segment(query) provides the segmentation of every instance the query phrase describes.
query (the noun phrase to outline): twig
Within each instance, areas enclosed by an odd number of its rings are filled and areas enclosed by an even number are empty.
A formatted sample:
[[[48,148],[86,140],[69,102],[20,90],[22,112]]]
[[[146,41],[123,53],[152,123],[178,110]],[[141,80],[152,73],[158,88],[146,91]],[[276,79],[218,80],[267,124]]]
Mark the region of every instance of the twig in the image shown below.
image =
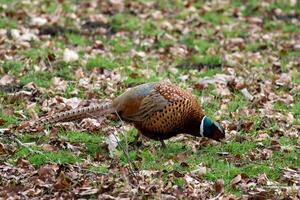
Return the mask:
[[[18,139],[17,139],[15,135],[13,135],[15,136],[11,139],[20,145],[21,146],[27,149],[32,153],[41,154],[43,154],[43,152],[36,150],[35,150],[30,147],[28,147],[30,146],[23,143]]]
[[[132,160],[130,159],[128,149],[128,139],[126,133],[125,135],[123,134],[125,138],[125,142],[126,146],[124,147],[119,141],[119,140],[115,134],[116,133],[112,133],[112,134],[116,140],[118,144],[121,148],[129,164],[129,169],[131,174],[133,174],[135,178],[137,178],[135,174],[135,170],[133,169],[138,169],[138,168]],[[124,132],[124,123],[120,116],[119,115],[117,111],[115,111],[116,114],[120,121],[121,121],[122,125],[122,130],[123,128],[122,132]],[[89,115],[94,118],[97,118],[97,116],[93,115],[88,113],[88,115]]]
[[[115,137],[118,144],[121,148],[127,159],[129,163],[129,168],[130,172],[134,175],[135,178],[137,178],[135,174],[135,172],[133,168],[138,169],[138,168],[132,160],[130,159],[128,151],[128,143],[126,133],[125,135],[126,149],[122,147],[124,146],[122,145],[121,144],[118,140],[115,134],[113,132],[114,137]],[[115,112],[122,124],[122,128],[124,132],[124,123],[120,116],[119,115],[117,111],[115,111]]]
[[[0,132],[0,134],[3,134],[3,136],[7,137],[7,138],[12,140],[18,144],[18,145],[23,147],[27,149],[32,153],[41,154],[43,154],[43,152],[36,150],[35,150],[30,147],[29,146],[29,145],[22,142],[17,138],[16,134],[8,129],[6,130],[8,130],[10,134],[8,135],[4,134],[4,132]]]

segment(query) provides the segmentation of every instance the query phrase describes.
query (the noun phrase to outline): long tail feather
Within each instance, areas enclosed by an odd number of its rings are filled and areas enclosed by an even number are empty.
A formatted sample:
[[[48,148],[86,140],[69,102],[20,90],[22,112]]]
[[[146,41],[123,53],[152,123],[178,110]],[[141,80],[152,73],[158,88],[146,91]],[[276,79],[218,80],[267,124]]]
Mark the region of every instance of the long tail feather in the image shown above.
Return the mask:
[[[113,107],[111,102],[105,102],[100,104],[81,108],[79,108],[67,111],[54,114],[54,115],[43,117],[33,122],[29,127],[22,131],[26,131],[36,128],[34,127],[42,126],[48,124],[52,124],[60,122],[66,122],[70,121],[81,120],[85,118],[94,118],[99,116],[103,116],[107,114],[113,113],[115,110]]]

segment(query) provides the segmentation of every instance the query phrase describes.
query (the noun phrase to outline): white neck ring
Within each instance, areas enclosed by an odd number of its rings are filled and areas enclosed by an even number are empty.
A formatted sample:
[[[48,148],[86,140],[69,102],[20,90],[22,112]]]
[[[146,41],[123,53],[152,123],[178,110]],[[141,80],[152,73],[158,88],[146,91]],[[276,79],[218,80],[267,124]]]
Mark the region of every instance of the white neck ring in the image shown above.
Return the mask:
[[[204,136],[204,121],[206,117],[207,116],[204,116],[201,121],[200,128],[200,134],[203,138]]]

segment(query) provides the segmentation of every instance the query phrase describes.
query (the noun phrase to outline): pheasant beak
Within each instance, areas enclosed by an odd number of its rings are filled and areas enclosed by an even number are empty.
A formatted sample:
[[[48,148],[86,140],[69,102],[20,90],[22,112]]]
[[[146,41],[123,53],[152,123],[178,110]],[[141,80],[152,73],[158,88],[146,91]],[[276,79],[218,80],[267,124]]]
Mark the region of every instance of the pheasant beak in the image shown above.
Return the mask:
[[[212,138],[217,141],[220,142],[224,141],[225,139],[225,130],[219,123],[215,122],[214,123],[215,127],[212,134]]]

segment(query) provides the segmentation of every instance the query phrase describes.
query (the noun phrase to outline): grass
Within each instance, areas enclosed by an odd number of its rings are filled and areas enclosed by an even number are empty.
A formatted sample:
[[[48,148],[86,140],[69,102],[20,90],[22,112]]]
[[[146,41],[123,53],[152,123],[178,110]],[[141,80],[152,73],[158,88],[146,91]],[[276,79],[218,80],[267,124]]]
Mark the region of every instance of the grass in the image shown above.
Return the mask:
[[[87,149],[87,153],[94,156],[97,152],[100,152],[104,150],[101,150],[101,143],[104,143],[105,139],[103,136],[99,135],[99,136],[82,132],[81,133],[75,132],[67,132],[60,134],[60,138],[67,140],[71,142],[80,143],[85,145]]]
[[[145,22],[142,28],[142,34],[146,36],[156,36],[160,33],[161,33],[159,28],[157,24],[152,21],[149,20]]]
[[[36,72],[30,71],[30,72],[20,78],[20,82],[23,86],[31,82],[32,82],[41,87],[43,87],[47,88],[51,85],[52,75],[48,72],[44,71],[40,71]]]
[[[0,119],[4,120],[4,123],[2,124],[0,124],[0,127],[3,128],[8,127],[8,126],[13,124],[17,124],[19,121],[15,116],[9,115],[5,113],[1,110],[1,106],[0,108]]]
[[[129,52],[133,47],[133,45],[131,41],[127,39],[119,38],[115,38],[111,40],[107,43],[113,48],[113,52],[117,53],[118,54]]]
[[[18,24],[17,21],[11,19],[3,18],[5,19],[0,19],[0,28],[9,28],[14,29],[12,28],[17,28]]]
[[[47,58],[49,51],[48,49],[42,48],[31,48],[33,49],[29,49],[25,50],[22,52],[25,57],[31,59],[32,61],[37,63],[39,61]],[[37,43],[36,45],[38,45]]]
[[[16,153],[15,156],[18,157],[25,157],[34,165],[39,166],[46,163],[50,163],[67,164],[71,164],[80,163],[81,161],[81,159],[73,154],[72,152],[63,150],[60,150],[56,152],[44,152],[41,154],[36,154],[32,155],[28,149],[24,148],[20,148]]]
[[[229,112],[233,112],[240,108],[242,108],[246,106],[247,102],[243,96],[241,95],[243,94],[236,94],[232,100],[232,102],[231,100],[228,104],[228,110]]]
[[[114,15],[113,15],[111,19],[112,28],[116,31],[126,30],[127,31],[136,31],[139,27],[139,19],[135,16],[130,14],[124,13],[119,13]]]
[[[75,64],[72,64],[72,66],[67,63],[63,61],[56,64],[55,68],[56,69],[54,75],[62,78],[66,80],[73,80],[74,78],[72,73],[73,73],[74,68],[76,68]]]
[[[22,68],[22,64],[23,66],[22,62],[18,61],[10,60],[6,60],[8,61],[5,61],[2,67],[3,67],[5,73],[9,73],[10,72],[15,75],[17,75],[21,72]]]
[[[263,49],[267,48],[268,46],[267,44],[260,42],[252,42],[254,43],[249,43],[246,45],[246,49],[247,51],[256,52],[261,51]]]
[[[208,11],[210,12],[204,12],[206,13],[202,16],[205,21],[214,25],[226,24],[230,23],[232,19],[230,17],[226,16],[221,13],[213,11]]]
[[[284,1],[273,1],[264,6],[257,0],[233,0],[230,5],[219,8],[213,6],[210,10],[205,7],[206,1],[193,2],[194,9],[182,1],[162,0],[164,1],[140,0],[134,3],[125,2],[124,10],[117,12],[113,6],[104,12],[105,6],[81,12],[80,23],[92,18],[101,12],[107,21],[107,31],[102,34],[80,32],[48,37],[42,37],[38,40],[29,42],[30,48],[12,45],[14,41],[10,38],[6,41],[1,41],[9,51],[1,61],[0,77],[7,73],[17,79],[18,90],[27,90],[23,86],[32,82],[39,87],[32,98],[11,99],[9,94],[0,86],[0,127],[5,128],[19,123],[29,117],[28,108],[33,105],[36,112],[40,114],[43,103],[58,94],[66,98],[76,97],[90,101],[92,99],[113,98],[130,87],[147,82],[151,82],[168,78],[184,88],[193,88],[193,93],[200,99],[204,99],[203,108],[207,116],[213,119],[219,118],[229,123],[248,121],[253,123],[249,131],[240,130],[235,133],[227,132],[231,139],[224,143],[204,143],[195,150],[188,142],[200,143],[200,139],[191,137],[187,141],[167,142],[167,149],[161,149],[158,141],[143,140],[144,146],[137,148],[130,146],[129,156],[138,166],[140,170],[158,171],[162,173],[162,181],[169,181],[168,176],[175,171],[186,175],[202,166],[207,167],[207,173],[199,177],[204,181],[215,181],[223,178],[225,182],[225,191],[241,196],[245,193],[240,189],[233,189],[229,183],[237,174],[244,173],[254,179],[258,174],[265,173],[270,181],[280,181],[282,170],[287,167],[300,167],[299,150],[299,141],[288,136],[282,130],[282,122],[258,114],[264,107],[246,100],[239,90],[233,88],[229,97],[218,94],[214,85],[209,85],[205,88],[196,88],[202,77],[212,77],[219,73],[229,73],[223,69],[233,68],[235,75],[247,79],[252,75],[258,82],[246,84],[250,93],[255,95],[259,93],[258,85],[266,80],[274,83],[272,72],[264,71],[266,75],[252,74],[271,67],[273,60],[278,58],[284,72],[291,74],[293,82],[287,87],[274,87],[270,92],[279,96],[291,91],[291,87],[300,84],[300,73],[297,67],[300,51],[292,48],[291,38],[295,39],[300,32],[297,23],[277,19],[269,16],[273,9],[280,8],[284,14],[300,12],[299,5],[292,6]],[[34,154],[27,149],[19,146],[7,162],[14,164],[18,158],[25,158],[36,167],[49,163],[72,164],[85,167],[89,171],[106,175],[110,173],[113,164],[118,163],[119,167],[128,166],[128,161],[121,148],[117,148],[115,157],[111,159],[105,143],[106,137],[105,130],[96,133],[59,130],[56,139],[66,142],[80,149],[79,151],[60,147],[55,151],[44,151],[39,145],[49,143],[50,135],[19,134],[19,139],[25,143],[34,143],[32,149],[41,151],[43,154]],[[280,101],[272,102],[272,112],[286,116],[292,112],[294,119],[293,125],[300,125],[300,95],[291,93],[294,99],[293,103],[288,105]],[[86,4],[71,0],[62,2],[63,11],[57,24],[64,24],[67,29],[79,24],[70,13],[77,13],[76,6]],[[20,23],[27,27],[29,18],[2,17],[0,21],[0,29],[19,29]],[[252,40],[249,30],[255,23],[250,24],[248,18],[242,20],[232,14],[238,8],[242,16],[263,18],[263,25],[256,29],[257,37]],[[273,151],[269,159],[257,159],[252,161],[248,158],[250,153],[258,154],[265,149],[272,149],[274,141],[278,141],[282,148]],[[79,62],[64,63],[61,52],[66,48],[76,48],[80,54]],[[225,42],[237,37],[245,38],[243,47],[232,55]],[[92,89],[79,86],[79,81],[75,74],[78,69],[82,70],[87,79],[93,72]],[[55,13],[59,4],[46,0],[38,3],[42,14]],[[59,77],[69,82],[65,91],[56,91],[52,84],[53,77]],[[170,50],[177,50],[176,45],[183,45],[189,53],[181,57],[175,57]],[[182,188],[187,185],[183,177],[173,177],[174,184]],[[227,66],[227,62],[222,60],[223,53],[235,62],[239,62],[240,66]],[[124,132],[132,142],[137,131],[132,126]],[[161,12],[164,18],[156,19],[152,14],[153,8]],[[256,141],[262,133],[270,136],[261,142]],[[225,111],[221,116],[216,116],[223,103]],[[275,37],[265,41],[261,36],[270,34]],[[0,0],[0,4],[14,5],[9,0]],[[170,23],[172,31],[162,26],[166,21]],[[184,67],[177,67],[175,74],[170,70],[182,62]],[[113,123],[109,125],[120,131],[119,123]],[[104,157],[105,161],[95,161],[98,154]],[[94,44],[97,39],[102,42],[100,49]],[[125,144],[125,136],[120,136],[121,144]],[[188,79],[184,81],[180,80],[182,75],[187,75]],[[10,8],[6,13],[12,15],[15,11]],[[240,159],[237,164],[231,157]],[[249,113],[244,113],[244,108],[249,108]],[[37,5],[29,5],[25,8],[33,8]],[[0,140],[2,144],[12,142]],[[147,8],[152,11],[145,15]],[[222,152],[227,152],[229,156],[222,155]],[[262,58],[251,60],[253,56]],[[251,109],[255,110],[256,114],[251,114]],[[17,3],[21,10],[23,4]],[[181,28],[188,27],[188,31]],[[139,55],[132,54],[139,51]],[[145,7],[145,11],[139,9]],[[244,142],[239,138],[245,138]]]
[[[69,33],[66,35],[69,42],[74,45],[81,46],[85,46],[91,44],[91,41],[85,37],[83,36],[71,33]]]
[[[87,69],[90,70],[94,68],[113,69],[116,68],[120,65],[118,63],[111,59],[106,57],[102,57],[100,56],[98,57],[89,59],[86,66]]]
[[[197,39],[196,36],[192,33],[183,36],[182,43],[186,45],[188,48],[192,48],[197,50],[199,53],[204,54],[205,54],[207,50],[211,47],[215,46],[215,44],[206,40]]]

